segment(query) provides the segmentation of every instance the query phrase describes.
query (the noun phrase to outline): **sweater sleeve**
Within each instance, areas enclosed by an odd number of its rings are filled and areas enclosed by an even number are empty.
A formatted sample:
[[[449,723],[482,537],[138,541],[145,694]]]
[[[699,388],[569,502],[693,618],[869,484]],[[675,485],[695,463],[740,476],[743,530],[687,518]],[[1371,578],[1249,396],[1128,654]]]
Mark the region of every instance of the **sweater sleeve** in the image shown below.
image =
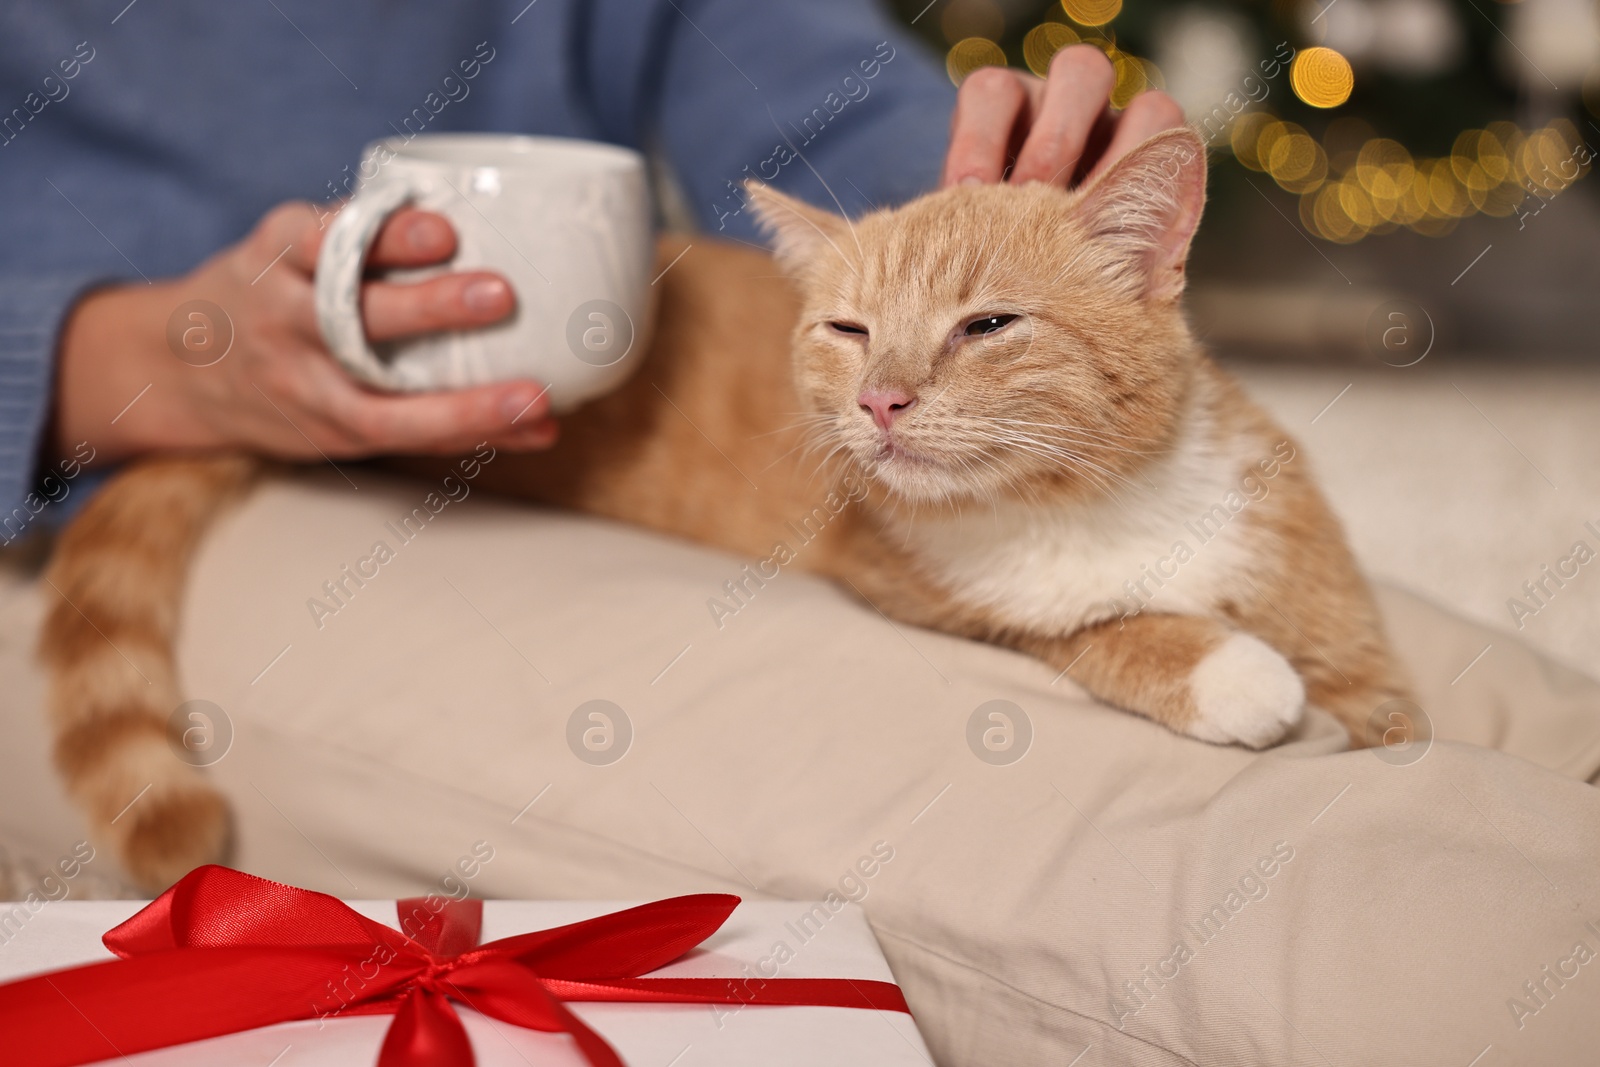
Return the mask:
[[[754,177],[820,205],[854,215],[872,207],[900,203],[935,185],[947,144],[955,90],[937,60],[874,0],[795,0],[653,0],[642,20],[635,1],[633,22],[646,41],[627,76],[619,81],[613,65],[595,85],[602,116],[634,129],[613,129],[622,140],[653,142],[667,157],[695,216],[706,231],[746,241],[759,239],[751,213],[745,211],[741,183]],[[612,62],[629,49],[597,23],[590,33],[590,69],[595,71],[604,50]],[[604,3],[596,5],[596,20],[605,18]]]
[[[68,483],[81,472],[81,464],[71,461],[61,470],[41,470],[43,435],[48,424],[54,378],[54,358],[59,332],[67,314],[79,296],[101,279],[100,273],[81,275],[12,276],[0,281],[0,545],[12,543],[39,523],[47,525],[66,516],[60,505],[70,493]]]

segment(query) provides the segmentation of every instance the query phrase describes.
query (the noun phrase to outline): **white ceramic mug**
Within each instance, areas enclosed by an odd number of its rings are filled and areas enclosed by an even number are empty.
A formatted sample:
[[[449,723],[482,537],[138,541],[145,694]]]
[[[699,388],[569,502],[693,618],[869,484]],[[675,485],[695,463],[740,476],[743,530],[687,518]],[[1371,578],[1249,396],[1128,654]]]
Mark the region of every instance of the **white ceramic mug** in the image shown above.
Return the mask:
[[[356,377],[377,388],[409,392],[456,388],[519,377],[535,378],[547,386],[552,410],[564,412],[619,385],[632,371],[647,344],[651,311],[648,272],[653,259],[651,204],[644,160],[638,153],[613,145],[569,139],[489,134],[442,134],[388,139],[368,146],[359,171],[364,183],[332,221],[316,267],[316,306],[321,333],[334,356]],[[386,217],[406,203],[447,217],[458,234],[458,252],[448,266],[389,273],[392,280],[409,281],[463,268],[493,270],[508,278],[516,295],[517,309],[507,321],[484,328],[426,336],[374,348],[365,337],[360,311],[360,286],[370,246]]]

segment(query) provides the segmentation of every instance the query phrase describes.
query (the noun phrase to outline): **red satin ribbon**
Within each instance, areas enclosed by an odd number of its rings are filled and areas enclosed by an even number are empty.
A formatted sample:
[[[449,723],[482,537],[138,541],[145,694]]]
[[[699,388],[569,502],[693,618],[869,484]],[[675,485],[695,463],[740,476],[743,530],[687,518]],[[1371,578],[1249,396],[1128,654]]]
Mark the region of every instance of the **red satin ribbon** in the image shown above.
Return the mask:
[[[898,986],[883,982],[842,979],[642,978],[683,955],[717,930],[740,902],[736,895],[706,894],[676,897],[564,926],[480,944],[481,901],[402,900],[397,904],[405,934],[360,915],[337,898],[261,879],[220,866],[197,868],[102,940],[120,958],[0,984],[0,1036],[6,1063],[22,1067],[67,1067],[288,1021],[344,1014],[394,1014],[377,1060],[378,1067],[472,1067],[475,1057],[452,1000],[519,1027],[569,1034],[592,1067],[625,1067],[614,1050],[563,1005],[567,1001],[837,1006],[909,1012]]]

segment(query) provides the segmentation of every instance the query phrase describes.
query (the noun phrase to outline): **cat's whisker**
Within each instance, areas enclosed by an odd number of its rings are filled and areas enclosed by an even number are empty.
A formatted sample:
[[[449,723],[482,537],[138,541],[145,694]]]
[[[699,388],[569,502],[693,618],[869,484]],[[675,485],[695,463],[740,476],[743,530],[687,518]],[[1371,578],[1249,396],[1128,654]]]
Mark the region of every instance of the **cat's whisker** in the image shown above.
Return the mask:
[[[1007,434],[996,439],[1020,452],[1026,453],[1067,469],[1087,480],[1116,501],[1121,506],[1126,508],[1127,504],[1116,490],[1116,483],[1120,481],[1129,487],[1137,489],[1138,485],[1119,473],[1096,463],[1078,454],[1039,442],[1025,436]]]
[[[1145,449],[1132,448],[1106,440],[1092,434],[1067,430],[1053,429],[1027,431],[1042,439],[1063,441],[1074,444],[1089,445],[1098,448],[1130,455],[1149,456],[1164,454]]]
[[[1050,455],[1077,465],[1081,468],[1091,468],[1111,480],[1120,482],[1130,487],[1138,488],[1138,484],[1123,474],[1096,462],[1078,452],[1030,439],[1030,445],[1043,454]]]
[[[1031,429],[1022,428],[1022,432],[1030,433],[1040,439],[1058,441],[1077,446],[1083,446],[1135,456],[1152,456],[1163,454],[1140,448],[1133,448],[1089,434],[1068,431]]]
[[[848,442],[843,432],[844,426],[836,419],[833,423],[819,425],[808,434],[809,439],[813,442],[812,448],[820,448],[833,442],[835,449],[847,447]]]
[[[1119,433],[1108,429],[1100,429],[1057,421],[1045,422],[1002,416],[987,416],[974,414],[971,417],[988,421],[1054,429],[1068,429],[1086,433],[1095,433],[1126,440],[1149,440],[1143,436]]]
[[[775,459],[760,470],[757,474],[764,474],[795,453],[804,450],[809,451],[818,446],[807,439],[803,439],[800,443],[782,453]],[[802,459],[806,457],[803,452]]]
[[[822,423],[833,421],[835,416],[823,413],[797,413],[797,421],[776,429],[748,437],[747,441],[754,441]]]
[[[814,478],[822,474],[825,468],[835,455],[847,449],[848,443],[842,439],[836,441],[830,450],[822,456],[815,466],[812,476]]]
[[[1146,449],[1134,448],[1108,440],[1102,439],[1092,431],[1025,422],[1021,420],[1008,420],[969,415],[966,420],[979,426],[962,427],[970,431],[981,428],[981,432],[991,434],[1006,431],[1025,433],[1033,439],[1077,447],[1143,456],[1154,456],[1166,453]]]
[[[763,474],[798,453],[802,462],[819,446],[813,435],[807,434],[802,436],[795,444],[781,452],[771,461],[760,469]]]
[[[819,448],[826,444],[828,437],[827,428],[838,421],[832,414],[812,412],[808,413],[796,413],[797,421],[779,430],[751,436],[752,441],[778,433],[799,431],[800,441],[782,453],[758,472],[763,474],[796,453],[801,453],[796,465],[800,466]],[[813,476],[821,470],[820,464]]]
[[[1062,458],[1070,457],[1077,464],[1090,465],[1128,486],[1137,488],[1141,485],[1125,474],[1097,462],[1085,453],[1094,453],[1101,450],[1140,455],[1149,454],[1138,450],[1128,449],[1099,442],[1028,432],[1010,426],[994,425],[982,431],[988,440],[1014,440],[1020,437],[1036,447],[1045,449]],[[1147,481],[1143,488],[1150,488]]]
[[[1036,432],[1028,435],[1034,439],[1069,446],[1101,450],[1139,456],[1148,456],[1160,454],[1145,450],[1129,448],[1093,438],[1053,432],[1048,434]]]
[[[1010,418],[978,416],[974,415],[970,417],[998,423],[1039,428],[1055,431],[1075,433],[1084,435],[1137,442],[1150,443],[1149,438],[1139,435],[1124,434],[1109,430],[1092,428],[1062,423],[1048,423]]]

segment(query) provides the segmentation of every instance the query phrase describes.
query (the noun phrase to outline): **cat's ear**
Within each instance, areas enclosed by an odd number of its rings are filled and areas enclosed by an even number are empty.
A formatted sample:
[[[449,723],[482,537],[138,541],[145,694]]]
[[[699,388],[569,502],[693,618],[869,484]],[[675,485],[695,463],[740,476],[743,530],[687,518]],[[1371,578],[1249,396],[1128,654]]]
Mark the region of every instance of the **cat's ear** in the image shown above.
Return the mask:
[[[824,250],[840,251],[848,238],[848,223],[842,217],[782,193],[763,183],[752,180],[745,183],[745,190],[760,226],[773,236],[775,255],[781,267],[792,273],[815,261]]]
[[[1135,271],[1148,299],[1160,301],[1176,300],[1184,286],[1184,269],[1190,243],[1200,219],[1204,200],[1207,161],[1204,141],[1189,128],[1164,131],[1139,145],[1088,185],[1075,211],[1099,241],[1119,251],[1129,269]]]

